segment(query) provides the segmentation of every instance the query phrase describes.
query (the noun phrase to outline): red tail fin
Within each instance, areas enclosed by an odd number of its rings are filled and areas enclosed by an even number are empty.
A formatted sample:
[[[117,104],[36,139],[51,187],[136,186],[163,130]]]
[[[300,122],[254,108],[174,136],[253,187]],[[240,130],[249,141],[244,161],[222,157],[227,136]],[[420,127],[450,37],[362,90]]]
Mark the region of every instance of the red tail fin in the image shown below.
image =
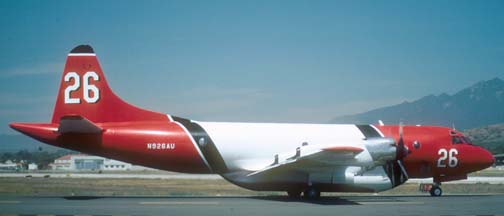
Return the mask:
[[[69,115],[79,115],[93,122],[112,122],[169,120],[167,115],[138,108],[127,103],[114,94],[109,87],[92,47],[88,45],[81,45],[74,48],[68,55],[60,86],[52,119],[52,123],[59,123],[61,117]]]

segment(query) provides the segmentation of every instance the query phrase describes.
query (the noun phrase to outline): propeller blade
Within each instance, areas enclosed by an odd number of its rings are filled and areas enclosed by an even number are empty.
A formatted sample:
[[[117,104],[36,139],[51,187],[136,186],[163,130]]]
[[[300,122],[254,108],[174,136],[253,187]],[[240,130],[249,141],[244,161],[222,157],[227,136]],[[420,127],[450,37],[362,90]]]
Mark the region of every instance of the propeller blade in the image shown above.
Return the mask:
[[[403,136],[403,124],[401,121],[399,124],[399,134],[401,140]]]
[[[399,139],[397,144],[397,148],[396,153],[397,151],[396,157],[398,160],[402,160],[407,154],[408,152],[406,148],[405,147],[403,137],[403,124],[401,121],[399,124]]]
[[[392,183],[393,187],[400,185],[407,181],[409,177],[405,168],[403,164],[403,159],[409,154],[409,150],[405,145],[403,137],[403,124],[401,121],[399,124],[399,139],[396,144],[396,159],[394,160],[388,161],[384,168]]]
[[[410,178],[409,177],[403,165],[401,160],[396,161],[398,162],[400,168],[402,173],[406,179],[406,180]]]

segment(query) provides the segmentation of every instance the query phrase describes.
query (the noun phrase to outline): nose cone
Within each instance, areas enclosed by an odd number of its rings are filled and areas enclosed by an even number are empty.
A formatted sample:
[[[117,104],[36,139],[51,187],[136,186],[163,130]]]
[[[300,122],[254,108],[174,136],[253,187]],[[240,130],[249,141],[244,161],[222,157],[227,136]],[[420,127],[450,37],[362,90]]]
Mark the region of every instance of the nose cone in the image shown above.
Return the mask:
[[[494,157],[490,152],[483,148],[478,146],[467,145],[463,148],[459,156],[461,168],[465,170],[468,174],[470,172],[474,172],[485,169],[493,165],[495,161]]]
[[[480,169],[485,169],[491,166],[495,163],[495,159],[492,154],[492,153],[483,148],[481,148],[480,155],[479,159],[480,157],[479,163]]]

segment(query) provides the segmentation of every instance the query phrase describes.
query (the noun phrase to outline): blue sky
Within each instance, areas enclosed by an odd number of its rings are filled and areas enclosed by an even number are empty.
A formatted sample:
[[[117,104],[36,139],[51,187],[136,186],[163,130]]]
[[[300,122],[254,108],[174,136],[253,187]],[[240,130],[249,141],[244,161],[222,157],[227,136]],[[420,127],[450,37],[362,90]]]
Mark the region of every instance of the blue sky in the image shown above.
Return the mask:
[[[429,94],[453,93],[478,81],[504,76],[504,1],[284,1],[0,1],[0,133],[12,133],[6,123],[13,121],[49,122],[67,52],[78,44],[91,44],[94,48],[109,82],[115,92],[130,103],[154,110],[199,120],[267,122],[326,122],[336,116],[361,112],[387,105],[414,100]]]

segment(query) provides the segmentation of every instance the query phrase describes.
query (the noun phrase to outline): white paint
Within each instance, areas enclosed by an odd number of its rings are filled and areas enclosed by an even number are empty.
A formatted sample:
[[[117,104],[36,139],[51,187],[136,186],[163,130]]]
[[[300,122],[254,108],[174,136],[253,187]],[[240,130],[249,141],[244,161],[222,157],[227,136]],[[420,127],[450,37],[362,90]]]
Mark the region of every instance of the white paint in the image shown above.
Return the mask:
[[[448,166],[454,168],[452,167],[456,167],[458,164],[458,158],[457,160],[456,155],[458,155],[458,153],[457,149],[450,149],[449,153],[449,157]]]
[[[85,101],[89,103],[95,103],[99,100],[100,96],[100,92],[98,88],[95,85],[89,84],[89,80],[91,77],[94,81],[98,81],[99,80],[99,76],[93,71],[88,71],[90,72],[86,72],[83,77],[83,96]],[[91,98],[90,93],[91,92],[93,92],[93,96]]]
[[[88,103],[95,103],[99,100],[100,96],[100,91],[95,85],[89,84],[89,79],[91,78],[95,81],[99,81],[99,76],[93,71],[87,71],[83,76],[83,99]],[[71,79],[75,80],[73,84],[66,87],[64,91],[64,104],[80,104],[80,98],[71,98],[71,92],[78,90],[81,86],[80,79],[79,75],[75,72],[68,72],[64,77],[64,81],[68,83]],[[93,97],[90,96],[90,92],[93,92]]]
[[[276,154],[288,153],[291,152],[294,156],[297,147],[301,147],[303,142],[310,144],[306,147],[316,146],[320,149],[325,147],[342,146],[349,146],[361,144],[364,137],[360,130],[354,125],[316,124],[288,124],[266,123],[235,123],[213,122],[196,122],[203,127],[215,144],[218,150],[222,156],[227,166],[230,170],[242,170],[246,168],[252,168],[244,161],[261,161],[262,166],[272,163]],[[258,164],[253,167],[260,167]],[[362,146],[363,150],[366,147]]]
[[[437,167],[442,168],[448,167],[447,166],[452,168],[457,166],[458,164],[458,160],[456,156],[458,153],[457,149],[453,149],[453,148],[448,151],[446,149],[442,148],[440,150],[439,148],[438,155],[440,155],[440,156],[437,162]],[[446,159],[448,159],[448,163],[446,165]]]
[[[70,96],[71,92],[75,91],[76,90],[80,87],[80,79],[77,73],[75,72],[68,72],[64,77],[64,82],[70,82],[71,78],[72,79],[74,80],[74,84],[67,86],[64,91],[64,103],[67,104],[79,104],[80,102],[80,98],[71,98]]]
[[[176,148],[176,144],[174,143],[147,143],[147,145],[146,145],[148,150],[172,150]]]
[[[68,56],[96,56],[96,54],[94,53],[69,53]]]

